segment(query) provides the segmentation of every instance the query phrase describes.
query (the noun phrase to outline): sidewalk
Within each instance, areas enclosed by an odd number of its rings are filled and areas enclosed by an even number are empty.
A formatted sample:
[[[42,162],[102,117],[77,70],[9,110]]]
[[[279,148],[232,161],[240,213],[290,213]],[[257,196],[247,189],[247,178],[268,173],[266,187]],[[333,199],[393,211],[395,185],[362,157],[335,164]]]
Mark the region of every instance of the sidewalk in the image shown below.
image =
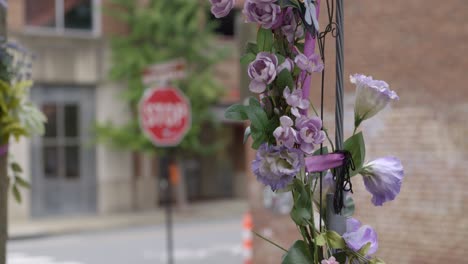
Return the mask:
[[[152,211],[103,215],[99,215],[76,217],[32,220],[26,222],[10,223],[9,228],[9,239],[13,240],[33,238],[66,234],[71,233],[96,231],[138,226],[163,224],[165,220],[165,211],[163,207]],[[238,217],[244,214],[248,208],[246,200],[219,200],[217,201],[198,202],[189,205],[185,211],[181,212],[174,210],[174,222],[179,223],[188,222],[196,220],[207,220],[215,218],[225,218]]]

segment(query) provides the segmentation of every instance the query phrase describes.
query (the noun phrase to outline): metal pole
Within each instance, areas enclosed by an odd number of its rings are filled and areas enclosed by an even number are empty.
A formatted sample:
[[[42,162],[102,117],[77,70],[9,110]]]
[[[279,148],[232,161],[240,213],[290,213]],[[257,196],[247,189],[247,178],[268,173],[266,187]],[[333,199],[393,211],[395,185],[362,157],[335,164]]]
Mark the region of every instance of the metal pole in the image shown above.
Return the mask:
[[[6,246],[8,234],[8,193],[9,179],[7,174],[8,158],[8,152],[0,156],[0,264],[5,264],[7,252],[6,251]],[[7,35],[7,6],[4,6],[4,2],[0,4],[0,37],[6,41]],[[0,139],[0,145],[7,144],[8,142],[8,138],[6,139]],[[6,67],[0,66],[0,71],[6,71]],[[5,72],[0,72],[0,76],[5,76]]]
[[[336,97],[335,120],[335,142],[337,150],[343,150],[343,108],[344,86],[343,82],[344,66],[344,25],[343,0],[336,0],[336,21],[337,25],[336,48]],[[334,198],[333,194],[327,194],[327,210],[328,228],[342,234],[346,231],[346,218],[343,216],[335,213],[333,206],[334,202]],[[337,175],[342,174],[337,171]]]
[[[341,235],[345,233],[346,231],[346,218],[343,216],[335,213],[333,203],[334,205],[334,194],[330,193],[329,192],[326,196],[326,202],[327,200],[326,207],[327,219],[328,221],[327,226],[329,230],[332,230],[336,232]]]
[[[343,83],[344,63],[344,54],[343,49],[344,43],[343,10],[343,0],[337,0],[336,19],[338,29],[336,39],[336,102],[335,117],[336,127],[335,136],[336,146],[337,150],[343,150],[343,107],[344,87]]]
[[[167,258],[168,264],[174,264],[173,249],[173,230],[172,207],[172,188],[170,180],[169,170],[169,166],[172,158],[168,155],[161,158],[161,171],[162,179],[160,185],[161,189],[165,192],[165,200],[166,222],[166,236],[167,254]]]

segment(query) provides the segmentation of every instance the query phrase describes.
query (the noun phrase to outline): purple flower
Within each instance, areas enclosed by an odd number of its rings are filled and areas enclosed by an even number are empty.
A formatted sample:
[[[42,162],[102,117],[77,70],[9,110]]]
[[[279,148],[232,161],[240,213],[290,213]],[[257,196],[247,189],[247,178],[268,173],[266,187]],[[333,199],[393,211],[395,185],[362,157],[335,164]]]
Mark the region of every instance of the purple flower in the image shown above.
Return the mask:
[[[370,246],[367,252],[365,252],[366,256],[369,256],[377,252],[378,246],[378,239],[377,234],[373,228],[367,225],[361,226],[361,223],[357,220],[353,218],[349,218],[347,221],[347,228],[352,228],[342,235],[344,240],[345,240],[347,247],[356,252],[360,250],[363,247],[370,243]]]
[[[278,60],[276,55],[266,52],[261,52],[257,54],[257,55],[255,60],[249,64],[248,71],[248,76],[252,79],[249,88],[251,92],[257,93],[261,93],[265,91],[267,85],[273,82],[276,76],[277,69],[278,65]]]
[[[281,7],[276,4],[277,0],[246,0],[244,4],[244,13],[246,16],[248,22],[252,22],[259,23],[263,28],[270,29],[274,29],[282,24],[282,16]]]
[[[302,116],[298,118],[297,117],[295,125],[299,132],[299,137],[300,149],[307,154],[312,154],[315,145],[319,144],[323,142],[325,138],[325,134],[322,130],[322,122],[319,117],[315,117],[309,118],[305,116]]]
[[[294,90],[291,94],[289,87],[286,87],[283,92],[283,95],[286,100],[287,104],[291,106],[291,112],[294,116],[298,117],[300,116],[299,109],[303,110],[307,110],[309,108],[310,102],[302,97],[302,89],[299,88]]]
[[[362,225],[362,223],[358,220],[354,218],[348,218],[346,224],[346,228],[347,232],[356,232]]]
[[[234,6],[235,2],[235,0],[210,0],[212,6],[211,9],[212,14],[217,18],[219,18],[227,16]]]
[[[6,0],[0,0],[0,5],[5,9],[9,8],[8,7],[8,1]]]
[[[399,194],[404,174],[403,166],[398,158],[390,156],[377,159],[364,165],[360,173],[363,177],[364,183],[367,190],[373,195],[372,202],[375,206],[381,206],[385,202],[393,200]]]
[[[339,264],[338,260],[337,262],[335,258],[336,257],[331,256],[328,260],[323,260],[322,259],[321,264]]]
[[[289,70],[287,71],[292,72],[294,68],[294,63],[292,59],[288,58],[286,58],[284,62],[278,66],[280,67],[277,68],[277,74],[281,73],[284,69]]]
[[[308,57],[304,54],[299,52],[294,61],[299,68],[304,71],[305,71],[310,74],[313,72],[320,72],[323,70],[324,66],[318,54],[313,54],[309,57]]]
[[[298,174],[304,163],[303,153],[296,149],[288,149],[283,146],[270,146],[266,143],[261,145],[256,154],[256,158],[252,163],[253,172],[257,176],[257,180],[266,185],[270,186],[272,190],[275,190],[285,188],[293,180],[294,176]]]
[[[282,25],[281,30],[286,37],[289,43],[293,43],[295,39],[295,38],[299,38],[303,36],[304,32],[303,27],[299,27],[297,26],[297,22],[292,8],[287,8],[283,15],[283,21]]]
[[[281,118],[280,116],[280,123],[281,125],[274,130],[273,134],[276,139],[277,139],[278,143],[285,146],[290,149],[294,147],[294,145],[297,141],[297,132],[293,127],[294,123],[292,119],[290,117],[286,116],[282,116]]]
[[[389,89],[389,86],[386,82],[378,80],[373,80],[372,76],[367,76],[360,74],[355,74],[350,76],[351,83],[355,84],[356,88],[355,117],[355,127],[358,127],[361,122],[372,117],[384,108],[389,102],[394,101],[399,99],[398,95],[393,91]]]

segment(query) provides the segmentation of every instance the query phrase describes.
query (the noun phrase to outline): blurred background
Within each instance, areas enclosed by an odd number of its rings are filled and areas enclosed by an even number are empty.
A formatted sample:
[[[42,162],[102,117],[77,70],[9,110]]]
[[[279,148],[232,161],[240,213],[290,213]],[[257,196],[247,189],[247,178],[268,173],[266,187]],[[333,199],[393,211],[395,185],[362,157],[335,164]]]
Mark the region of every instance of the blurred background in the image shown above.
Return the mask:
[[[166,198],[160,184],[164,177],[163,162],[168,153],[163,149],[154,149],[139,131],[135,108],[146,86],[141,83],[142,73],[148,66],[179,58],[185,59],[192,75],[175,83],[191,100],[194,111],[191,131],[174,153],[178,167],[173,197],[175,230],[175,263],[244,263],[246,258],[256,263],[279,263],[282,252],[261,240],[254,237],[252,247],[245,231],[251,230],[250,216],[256,231],[287,248],[299,235],[288,214],[289,198],[284,196],[276,196],[257,183],[250,171],[250,163],[254,156],[249,143],[242,145],[245,124],[224,120],[223,113],[228,106],[249,96],[244,71],[238,62],[247,40],[255,38],[256,29],[244,23],[240,9],[243,1],[237,1],[238,10],[216,23],[208,11],[209,1],[178,0],[10,0],[8,10],[8,38],[22,44],[34,53],[32,99],[44,112],[48,119],[45,136],[20,141],[11,148],[15,159],[22,164],[31,186],[20,205],[12,201],[9,208],[10,223],[9,264],[29,263],[37,264],[167,263],[164,219]],[[467,249],[468,223],[467,161],[468,69],[468,2],[464,0],[440,1],[431,0],[393,1],[355,0],[345,2],[345,74],[362,73],[387,81],[400,97],[400,101],[364,125],[368,160],[389,154],[401,157],[406,173],[401,193],[396,200],[381,207],[374,207],[359,178],[354,179],[357,219],[376,228],[379,235],[379,256],[388,263],[422,263],[461,262]],[[332,129],[334,125],[334,65],[326,71],[325,125]],[[352,134],[353,102],[353,87],[347,83],[345,99],[346,113],[345,136]],[[319,79],[312,79],[311,99],[315,105],[319,105]],[[334,63],[334,40],[327,42],[327,63]]]

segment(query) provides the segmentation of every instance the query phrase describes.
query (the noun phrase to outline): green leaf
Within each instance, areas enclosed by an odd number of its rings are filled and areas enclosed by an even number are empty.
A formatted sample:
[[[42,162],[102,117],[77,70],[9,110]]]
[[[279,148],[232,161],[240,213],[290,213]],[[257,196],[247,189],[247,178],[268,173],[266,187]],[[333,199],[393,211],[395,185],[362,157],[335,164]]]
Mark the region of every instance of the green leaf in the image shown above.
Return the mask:
[[[366,243],[364,246],[362,246],[357,253],[363,256],[366,256],[371,246],[371,242]]]
[[[260,139],[256,140],[253,142],[251,147],[254,149],[258,149],[260,146],[261,145],[267,140],[265,139]]]
[[[248,138],[251,134],[251,129],[249,125],[245,130],[244,132],[243,143],[245,144],[247,142]]]
[[[279,88],[281,89],[279,91],[282,95],[283,90],[287,87],[289,87],[291,91],[292,90],[294,86],[294,81],[291,73],[286,69],[285,69],[281,71],[277,78],[276,83]]]
[[[15,200],[19,203],[21,203],[22,199],[21,197],[21,193],[20,193],[18,188],[16,184],[15,183],[12,187],[13,197],[14,195]]]
[[[276,56],[278,60],[278,65],[281,65],[286,59],[283,55],[279,54],[276,54]]]
[[[30,188],[30,184],[25,180],[22,178],[18,176],[15,176],[15,184],[16,184],[24,188]]]
[[[270,29],[266,29],[262,27],[260,27],[257,33],[257,45],[259,53],[261,51],[271,52],[273,44],[273,34],[271,30]]]
[[[309,250],[307,243],[301,240],[297,240],[293,245],[288,251],[283,258],[282,262],[280,263],[285,264],[309,264],[313,263],[313,259],[310,251]]]
[[[248,53],[257,54],[258,52],[258,48],[256,43],[248,42],[246,48],[246,53]]]
[[[315,242],[318,246],[322,246],[326,245],[326,237],[324,236],[327,236],[323,233],[315,237]]]
[[[18,163],[14,162],[11,163],[11,168],[14,172],[19,173],[23,172],[22,168],[21,167]]]
[[[300,226],[306,226],[311,218],[310,212],[305,208],[303,207],[293,207],[293,208],[290,213],[290,216],[295,223]]]
[[[243,105],[238,104],[234,104],[229,107],[226,110],[224,114],[225,118],[233,120],[240,120],[238,121],[247,120],[248,118],[248,116],[246,112],[246,107]]]
[[[245,112],[251,122],[251,127],[254,128],[254,126],[257,130],[266,132],[265,131],[267,126],[268,126],[269,120],[267,115],[263,108],[261,108],[261,106],[254,104],[253,105],[251,100],[251,104],[246,108],[246,112]]]
[[[298,0],[279,0],[278,3],[282,8],[288,7],[299,8],[299,5]]]
[[[325,146],[321,148],[320,148],[315,151],[314,151],[313,155],[315,156],[316,155],[320,155],[320,151],[322,150],[322,154],[328,154],[328,148],[329,147]]]
[[[355,170],[351,171],[351,176],[353,176],[357,174],[362,167],[365,159],[365,144],[362,132],[360,132],[347,139],[344,143],[344,149],[350,152],[352,156],[355,166]]]
[[[378,258],[374,258],[370,260],[369,263],[370,264],[384,264],[386,263],[382,260]]]
[[[301,180],[296,178],[293,182],[293,191],[294,205],[291,211],[290,215],[293,220],[296,224],[300,226],[304,226],[308,224],[312,216],[312,206],[311,202],[310,193],[308,190],[308,185],[304,185]]]
[[[262,108],[261,104],[260,103],[256,98],[251,96],[250,98],[249,96],[249,106],[255,107]]]
[[[240,60],[242,66],[244,66],[244,67],[251,63],[251,62],[255,60],[256,56],[255,54],[251,53],[247,53],[243,55]]]
[[[334,231],[330,231],[330,230],[326,232],[327,241],[331,248],[336,249],[342,249],[346,247],[345,241],[344,240],[339,234]]]

